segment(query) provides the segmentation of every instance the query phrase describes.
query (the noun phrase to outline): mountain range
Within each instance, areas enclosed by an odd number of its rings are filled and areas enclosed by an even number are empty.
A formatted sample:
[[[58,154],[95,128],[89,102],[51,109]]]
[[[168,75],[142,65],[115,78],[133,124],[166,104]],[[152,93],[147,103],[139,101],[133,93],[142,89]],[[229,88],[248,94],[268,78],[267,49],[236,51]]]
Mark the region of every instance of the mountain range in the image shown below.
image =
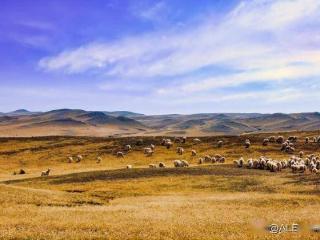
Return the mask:
[[[316,112],[306,113],[294,113],[290,114],[278,113],[271,114],[249,113],[205,113],[185,115],[178,114],[158,115],[147,115],[126,111],[87,111],[79,109],[61,109],[45,112],[31,112],[25,109],[22,109],[7,113],[0,113],[0,136],[4,137],[25,136],[71,135],[72,136],[118,136],[141,135],[181,135],[196,136],[219,135],[236,135],[246,133],[283,131],[308,130],[316,130],[320,129],[320,113]]]

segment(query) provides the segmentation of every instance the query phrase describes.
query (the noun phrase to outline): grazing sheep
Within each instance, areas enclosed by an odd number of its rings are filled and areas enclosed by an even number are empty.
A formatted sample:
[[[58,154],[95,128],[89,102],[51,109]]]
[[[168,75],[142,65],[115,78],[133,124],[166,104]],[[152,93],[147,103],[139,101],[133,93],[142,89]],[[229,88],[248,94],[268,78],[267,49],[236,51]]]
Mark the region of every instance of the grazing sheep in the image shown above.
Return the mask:
[[[131,151],[132,149],[131,145],[126,145],[125,147],[125,151]]]
[[[153,144],[151,144],[150,147],[152,150],[153,152],[155,149],[155,145]]]
[[[284,141],[284,137],[282,136],[278,136],[276,140],[276,141],[278,144],[282,144]]]
[[[177,151],[176,152],[180,155],[182,155],[184,153],[184,149],[181,147],[177,147]]]
[[[101,157],[97,157],[97,159],[96,163],[99,164],[101,163],[102,159]]]
[[[296,171],[301,172],[305,172],[306,170],[306,166],[303,164],[296,164],[291,166],[292,172],[298,172]]]
[[[162,162],[160,162],[159,165],[160,168],[165,168],[167,166]]]
[[[151,148],[144,148],[144,154],[148,156],[152,156],[154,152]]]
[[[302,158],[303,158],[304,154],[304,152],[302,151],[299,152],[299,157]]]
[[[196,150],[192,149],[191,151],[191,155],[194,156],[198,155],[197,154]]]
[[[253,169],[253,160],[252,159],[248,159],[247,164],[247,168],[251,169],[252,167]]]
[[[182,161],[180,160],[174,160],[173,164],[174,162],[174,167],[183,167]]]
[[[145,147],[144,149],[143,147],[143,153],[146,154],[151,151],[153,150],[149,147]]]
[[[189,165],[189,163],[187,161],[183,160],[174,160],[174,166],[177,167],[188,167]]]
[[[206,155],[204,158],[204,162],[207,163],[207,162],[210,163],[212,162],[212,159],[210,155]]]
[[[76,163],[78,163],[82,161],[83,159],[82,155],[77,155],[76,159]]]
[[[194,145],[195,144],[201,143],[201,140],[197,138],[194,138],[193,141]]]
[[[120,157],[123,158],[125,157],[123,156],[125,156],[123,152],[119,151],[116,153],[116,155],[119,159]]]
[[[219,148],[223,146],[223,141],[221,140],[219,140],[217,144],[217,145]]]
[[[245,148],[249,148],[251,144],[249,139],[246,139],[244,144],[245,146]]]
[[[157,168],[157,165],[155,164],[149,164],[149,168]]]
[[[73,162],[73,158],[74,157],[70,156],[68,158],[68,163],[72,163]]]
[[[238,160],[234,160],[234,164],[238,167],[240,168],[243,167],[244,161],[243,157],[242,157]]]
[[[143,139],[138,139],[136,142],[137,147],[138,146],[142,146],[143,144]]]
[[[265,146],[267,146],[269,142],[269,139],[267,138],[266,137],[263,141],[262,145]]]
[[[298,137],[296,136],[289,136],[288,139],[288,141],[292,142],[296,142],[298,139]]]
[[[181,161],[183,165],[183,167],[189,167],[189,165],[188,161],[184,160],[181,160]]]
[[[188,137],[184,136],[182,138],[182,143],[186,143],[187,138]]]
[[[308,144],[310,140],[309,137],[306,137],[305,140],[305,144]]]
[[[269,142],[272,143],[274,143],[276,141],[276,137],[274,136],[270,136],[269,138]]]
[[[50,170],[50,168],[45,171],[42,171],[41,176],[49,176]]]
[[[132,169],[133,168],[132,165],[128,165],[127,164],[126,169]]]

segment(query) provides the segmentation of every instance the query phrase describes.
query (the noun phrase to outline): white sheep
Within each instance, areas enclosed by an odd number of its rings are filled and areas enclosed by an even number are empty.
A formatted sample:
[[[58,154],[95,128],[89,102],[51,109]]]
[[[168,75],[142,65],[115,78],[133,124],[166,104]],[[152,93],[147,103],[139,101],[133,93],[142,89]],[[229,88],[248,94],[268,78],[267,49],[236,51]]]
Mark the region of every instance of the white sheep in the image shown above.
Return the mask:
[[[245,148],[249,148],[251,144],[249,139],[246,139],[244,144],[245,146]]]
[[[125,147],[125,151],[131,151],[132,149],[131,145],[126,145]]]
[[[201,143],[201,140],[199,138],[195,138],[191,141],[194,141],[192,142],[196,144]]]
[[[160,168],[165,168],[167,166],[162,162],[160,162],[159,165]]]
[[[72,163],[73,162],[73,158],[74,157],[70,156],[68,158],[68,163]]]
[[[149,168],[157,168],[157,165],[155,164],[149,164]]]
[[[223,145],[223,141],[221,140],[219,140],[217,144],[218,147],[222,147]]]
[[[125,156],[123,152],[119,151],[116,153],[116,156],[120,158],[120,157],[123,158],[125,157],[123,156]]]
[[[101,163],[102,159],[100,156],[98,158],[97,156],[97,160],[96,163],[99,164]]]
[[[45,171],[42,171],[41,176],[49,176],[50,170],[51,172],[50,168]]]
[[[194,156],[198,155],[197,154],[196,150],[192,149],[191,151],[191,155]]]
[[[177,147],[177,151],[176,152],[180,155],[182,155],[184,153],[184,149],[181,147]]]
[[[77,155],[76,159],[77,157],[76,162],[78,163],[82,161],[83,159],[82,155]]]

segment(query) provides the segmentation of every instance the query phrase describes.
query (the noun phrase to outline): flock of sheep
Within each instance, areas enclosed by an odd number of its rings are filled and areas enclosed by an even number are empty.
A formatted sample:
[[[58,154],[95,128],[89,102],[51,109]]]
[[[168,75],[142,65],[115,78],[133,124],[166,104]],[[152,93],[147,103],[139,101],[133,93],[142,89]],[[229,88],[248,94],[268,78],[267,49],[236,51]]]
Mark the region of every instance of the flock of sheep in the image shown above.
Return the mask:
[[[242,157],[238,160],[233,161],[235,165],[240,168],[245,167],[251,169],[260,169],[269,170],[273,172],[276,172],[286,168],[291,168],[293,172],[304,172],[308,169],[313,173],[320,174],[320,157],[314,155],[310,155],[303,159],[304,153],[300,152],[298,157],[296,156],[292,156],[287,160],[276,160],[262,156],[258,159],[249,158],[246,162]],[[271,136],[262,140],[262,145],[266,146],[270,143],[282,144],[280,150],[290,154],[296,150],[294,145],[298,139],[296,136],[291,136],[286,139],[282,136]],[[225,157],[218,154],[213,155],[206,155],[198,159],[198,164],[213,163],[225,163]],[[164,138],[159,144],[167,149],[171,149],[174,145],[174,143],[178,143],[182,144],[186,143],[187,139],[186,137],[177,137],[172,140],[169,138]],[[115,152],[115,155],[119,158],[124,158],[132,149],[132,145],[128,144],[124,146],[122,151]],[[156,147],[153,143],[148,146],[143,148],[143,154],[149,157],[155,153]],[[188,167],[190,164],[185,160],[173,160],[173,167]],[[79,163],[83,160],[83,156],[79,154],[79,155],[68,157],[68,163]],[[314,143],[320,144],[320,137],[314,137],[312,138],[306,137],[304,142],[305,144]],[[164,168],[166,167],[165,163],[161,162],[157,164],[149,164],[149,168]],[[183,155],[185,151],[184,147],[178,146],[175,151],[179,155]],[[250,148],[251,144],[250,139],[245,139],[243,143],[246,149]],[[198,137],[191,140],[194,145],[202,142]],[[50,172],[50,169],[42,172],[40,176],[49,176]],[[144,140],[140,139],[136,141],[136,146],[142,146]],[[225,144],[221,139],[217,143],[217,147],[221,148]],[[191,156],[194,157],[198,155],[195,149],[191,149]],[[99,155],[96,159],[96,164],[102,163],[102,159]],[[133,168],[132,164],[125,167],[129,169]],[[25,172],[20,170],[19,174],[24,174]]]
[[[258,159],[253,159],[251,158],[246,161],[246,163],[242,156],[239,160],[235,160],[234,163],[239,168],[245,167],[251,169],[257,169],[268,170],[274,172],[281,171],[282,169],[291,168],[292,172],[300,172],[304,173],[308,168],[311,173],[320,174],[320,158],[312,154],[303,159],[302,157],[292,156],[287,160],[275,160],[262,156]]]

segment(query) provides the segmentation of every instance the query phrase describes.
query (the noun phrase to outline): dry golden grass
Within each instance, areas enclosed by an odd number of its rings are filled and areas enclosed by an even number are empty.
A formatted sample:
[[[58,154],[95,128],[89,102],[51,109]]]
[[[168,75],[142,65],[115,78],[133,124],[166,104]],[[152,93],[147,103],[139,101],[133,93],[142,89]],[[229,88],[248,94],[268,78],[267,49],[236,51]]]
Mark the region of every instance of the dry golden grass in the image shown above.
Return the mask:
[[[249,150],[243,148],[242,142],[247,136],[235,137],[212,137],[202,138],[202,143],[196,146],[188,141],[184,146],[187,152],[182,156],[175,154],[175,147],[169,150],[157,145],[155,156],[144,157],[141,149],[152,142],[158,144],[161,138],[144,137],[144,146],[137,146],[123,159],[116,158],[112,153],[128,143],[134,144],[136,138],[112,139],[80,137],[53,137],[0,140],[0,171],[2,183],[0,185],[0,239],[320,239],[320,233],[312,233],[309,228],[313,224],[320,224],[320,175],[294,174],[287,170],[279,173],[273,173],[266,171],[233,168],[231,162],[241,156],[248,157],[257,157],[263,155],[279,159],[284,159],[290,156],[280,152],[277,143],[262,148],[261,141],[267,134],[249,136],[253,145]],[[227,157],[227,164],[204,165],[200,166],[196,164],[198,157],[191,158],[191,149],[196,149],[199,155],[220,153]],[[272,234],[264,229],[270,223],[287,224],[298,223],[301,229],[298,233],[290,233]],[[303,150],[307,153],[319,153],[319,148],[316,144],[304,145],[302,138],[297,145],[297,151]],[[171,168],[173,159],[186,159],[193,164],[190,168],[177,169]],[[161,161],[166,163],[171,167],[164,169],[147,169],[148,163],[157,163]],[[67,156],[82,154],[85,159],[80,163],[67,163]],[[49,167],[53,170],[53,177],[39,177],[41,171]],[[12,172],[24,168],[28,174],[12,176]],[[318,132],[294,133],[300,136],[316,136]],[[221,149],[215,145],[219,139],[223,139],[225,143]],[[103,160],[101,164],[96,164],[96,156],[102,156]],[[135,169],[123,169],[128,164],[132,164]]]

